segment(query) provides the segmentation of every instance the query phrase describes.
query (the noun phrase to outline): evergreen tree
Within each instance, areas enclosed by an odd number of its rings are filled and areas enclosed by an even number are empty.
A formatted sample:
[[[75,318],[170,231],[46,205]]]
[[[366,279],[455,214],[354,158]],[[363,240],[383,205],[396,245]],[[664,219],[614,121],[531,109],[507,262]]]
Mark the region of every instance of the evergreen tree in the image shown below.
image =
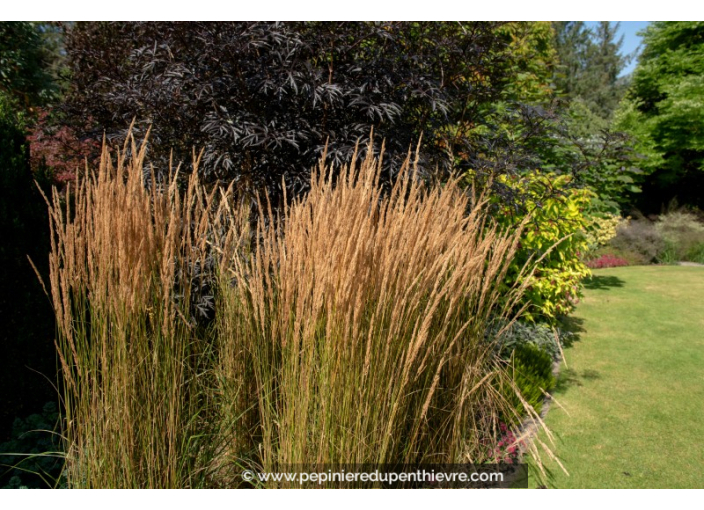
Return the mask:
[[[621,54],[622,38],[617,38],[619,24],[602,21],[591,30],[583,21],[553,22],[555,45],[559,60],[558,71],[555,76],[555,83],[563,101],[560,119],[560,128],[556,144],[545,158],[558,171],[568,169],[574,174],[578,182],[595,191],[598,197],[592,204],[595,211],[615,213],[628,204],[630,194],[639,192],[637,162],[628,136],[614,128],[612,118],[625,90],[625,80],[618,77],[630,58]]]
[[[623,38],[616,38],[620,23],[613,24],[607,21],[602,21],[591,31],[583,21],[554,22],[555,43],[561,66],[556,77],[556,85],[569,102],[576,100],[583,101],[593,113],[604,119],[609,119],[625,92],[625,80],[618,78],[621,72],[630,60],[631,56],[624,56],[621,52]]]
[[[586,69],[586,57],[591,40],[588,29],[583,21],[561,21],[552,23],[555,34],[555,45],[558,56],[559,64],[555,79],[556,88],[569,100],[582,95],[586,89],[583,85]]]
[[[591,79],[590,87],[585,93],[584,97],[590,107],[603,118],[609,118],[617,107],[625,91],[625,80],[619,79],[619,75],[630,60],[630,57],[622,55],[621,50],[623,43],[623,36],[617,38],[620,22],[612,23],[605,21],[600,21],[593,34],[593,43],[591,47],[590,71],[589,75]]]

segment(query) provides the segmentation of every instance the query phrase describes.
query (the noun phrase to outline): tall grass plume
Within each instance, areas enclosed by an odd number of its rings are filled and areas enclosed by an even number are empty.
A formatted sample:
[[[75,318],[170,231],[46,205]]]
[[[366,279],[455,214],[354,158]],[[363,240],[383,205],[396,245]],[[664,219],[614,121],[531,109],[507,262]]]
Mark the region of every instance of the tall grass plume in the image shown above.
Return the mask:
[[[410,155],[389,188],[380,185],[382,162],[369,147],[364,157],[336,170],[322,162],[313,174],[310,193],[273,212],[262,195],[255,216],[227,190],[206,188],[194,174],[160,181],[145,165],[146,145],[133,142],[113,156],[105,148],[98,170],[78,182],[67,203],[56,192],[51,201],[51,293],[59,328],[57,347],[62,369],[68,480],[71,487],[194,487],[237,486],[242,465],[277,472],[291,465],[452,463],[485,460],[487,440],[498,437],[501,417],[515,412],[501,392],[509,372],[497,359],[486,334],[490,321],[510,323],[524,288],[505,288],[506,272],[518,246],[520,231],[502,232],[490,218],[481,197],[474,202],[455,180],[433,187],[422,184]],[[213,322],[205,326],[193,318],[193,293],[202,287],[207,278],[215,305]]]

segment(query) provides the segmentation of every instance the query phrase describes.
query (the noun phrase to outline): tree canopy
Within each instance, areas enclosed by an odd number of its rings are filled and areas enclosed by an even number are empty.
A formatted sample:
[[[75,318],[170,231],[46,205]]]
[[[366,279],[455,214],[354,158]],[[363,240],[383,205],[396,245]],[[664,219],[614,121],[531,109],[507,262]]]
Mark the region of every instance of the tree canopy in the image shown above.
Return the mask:
[[[49,24],[26,22],[0,22],[0,91],[23,108],[44,104],[53,98],[57,88],[55,79],[57,71],[58,49],[54,36],[57,32],[57,28]]]
[[[618,116],[619,125],[630,132],[637,139],[637,149],[643,156],[642,165],[653,173],[644,189],[645,195],[642,204],[657,209],[676,198],[681,203],[704,207],[704,22],[653,22],[643,33],[644,48],[632,79],[632,86]]]
[[[595,114],[605,119],[609,118],[618,105],[626,89],[626,81],[618,76],[631,58],[621,52],[623,38],[617,38],[619,24],[601,20],[595,28],[590,30],[583,21],[554,22],[556,50],[561,64],[556,77],[556,85],[569,101],[580,100]]]
[[[559,62],[555,76],[555,82],[561,101],[557,142],[551,147],[546,159],[555,172],[572,172],[580,184],[587,186],[598,194],[591,205],[598,211],[616,213],[630,200],[630,194],[639,192],[638,177],[641,172],[637,165],[636,155],[632,149],[632,141],[627,134],[614,128],[612,116],[625,92],[626,81],[620,75],[630,58],[622,53],[622,38],[615,37],[620,24],[601,21],[592,30],[582,21],[553,22],[555,35],[554,42]]]

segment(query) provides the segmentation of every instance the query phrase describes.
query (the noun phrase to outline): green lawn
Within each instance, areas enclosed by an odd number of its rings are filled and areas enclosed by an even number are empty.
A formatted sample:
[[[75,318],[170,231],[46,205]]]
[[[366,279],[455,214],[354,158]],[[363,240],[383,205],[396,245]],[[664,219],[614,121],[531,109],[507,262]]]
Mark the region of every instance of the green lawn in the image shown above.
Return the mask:
[[[563,364],[555,397],[566,411],[552,405],[546,423],[556,436],[554,451],[569,472],[566,476],[554,462],[548,462],[552,475],[547,487],[566,488],[704,488],[704,267],[648,266],[596,270],[574,315],[574,325],[580,330],[580,338],[565,350],[567,368]],[[531,485],[538,483],[531,476]]]

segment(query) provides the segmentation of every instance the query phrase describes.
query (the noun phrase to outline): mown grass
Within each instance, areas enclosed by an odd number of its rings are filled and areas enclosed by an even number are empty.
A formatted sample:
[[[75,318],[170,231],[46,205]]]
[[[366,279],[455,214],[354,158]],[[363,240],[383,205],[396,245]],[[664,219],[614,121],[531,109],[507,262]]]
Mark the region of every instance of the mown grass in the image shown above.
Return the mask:
[[[572,323],[580,332],[580,340],[565,351],[567,366],[563,364],[555,396],[564,409],[551,407],[546,424],[557,437],[555,452],[569,472],[569,477],[555,466],[547,486],[558,488],[701,488],[704,484],[701,462],[704,457],[702,406],[704,399],[704,318],[704,267],[683,267],[646,266],[597,270],[587,286],[584,299],[577,309]],[[533,480],[533,487],[543,482]]]

